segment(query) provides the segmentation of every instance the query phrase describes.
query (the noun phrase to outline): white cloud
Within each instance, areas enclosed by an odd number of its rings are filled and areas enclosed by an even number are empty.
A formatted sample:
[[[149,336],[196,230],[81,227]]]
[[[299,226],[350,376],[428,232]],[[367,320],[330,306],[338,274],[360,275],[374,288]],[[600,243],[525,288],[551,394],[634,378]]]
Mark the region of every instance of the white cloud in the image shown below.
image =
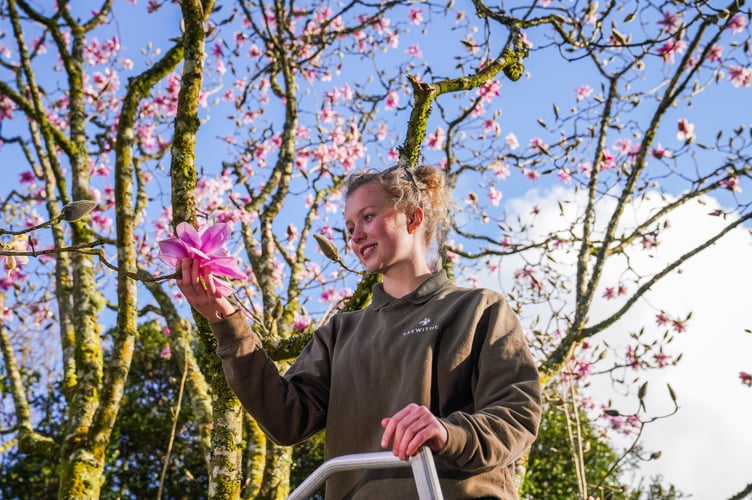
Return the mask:
[[[693,315],[687,332],[676,337],[674,349],[684,354],[679,366],[653,374],[651,384],[658,386],[670,383],[677,393],[680,409],[679,414],[648,427],[644,442],[663,451],[661,459],[646,465],[644,470],[662,474],[684,491],[698,498],[728,498],[752,482],[752,433],[749,426],[752,421],[752,389],[741,384],[738,377],[739,371],[752,371],[752,335],[743,333],[744,329],[752,327],[750,294],[744,291],[752,281],[749,237],[740,229],[694,259],[684,268],[682,273],[667,280],[651,292],[651,298],[669,307],[692,309]],[[696,232],[704,217],[687,217],[674,223],[677,234]]]
[[[682,266],[680,272],[664,279],[618,323],[598,336],[608,338],[611,345],[627,344],[629,333],[654,324],[657,309],[665,310],[674,316],[692,315],[686,332],[676,334],[671,349],[674,354],[683,353],[682,361],[677,366],[651,372],[648,376],[649,396],[646,400],[649,413],[659,414],[673,408],[665,384],[670,384],[675,390],[680,408],[677,414],[649,425],[642,438],[647,451],[662,450],[662,458],[643,464],[641,474],[648,477],[660,474],[683,492],[697,498],[728,498],[752,482],[752,388],[741,385],[738,371],[752,371],[752,335],[743,331],[752,327],[748,287],[752,280],[751,237],[746,229],[738,229]],[[691,203],[679,209],[671,218],[671,226],[661,236],[657,253],[635,252],[630,256],[630,264],[644,272],[657,269],[670,258],[681,254],[720,228],[721,220],[707,214],[719,206],[713,199],[706,199],[704,204]],[[506,209],[526,220],[536,204],[541,209],[535,223],[541,233],[566,228],[565,219],[571,220],[582,210],[582,199],[576,200],[574,191],[556,187],[549,191],[531,191],[519,198],[506,200]],[[511,257],[502,262],[501,276],[487,279],[484,286],[507,288],[518,259]],[[601,402],[615,396],[608,383],[594,382],[591,390]],[[617,266],[609,266],[604,275],[604,284],[613,285],[622,275],[624,260],[620,260]],[[599,297],[593,305],[593,315],[604,316],[616,307],[616,303]],[[625,216],[642,218],[656,205],[648,200]],[[635,395],[629,400],[621,400],[625,412],[635,406]],[[564,219],[560,214],[558,203],[563,201],[568,208]],[[598,209],[608,209],[609,202]]]

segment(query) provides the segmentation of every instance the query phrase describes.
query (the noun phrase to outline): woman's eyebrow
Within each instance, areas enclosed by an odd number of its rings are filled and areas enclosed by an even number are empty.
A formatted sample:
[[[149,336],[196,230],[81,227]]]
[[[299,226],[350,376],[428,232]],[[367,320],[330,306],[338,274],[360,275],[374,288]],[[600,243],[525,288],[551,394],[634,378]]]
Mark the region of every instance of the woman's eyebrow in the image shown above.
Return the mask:
[[[356,216],[362,214],[365,210],[374,208],[376,206],[374,205],[370,205],[370,204],[362,207],[357,210],[354,215]],[[346,218],[344,223],[351,222],[351,219]]]

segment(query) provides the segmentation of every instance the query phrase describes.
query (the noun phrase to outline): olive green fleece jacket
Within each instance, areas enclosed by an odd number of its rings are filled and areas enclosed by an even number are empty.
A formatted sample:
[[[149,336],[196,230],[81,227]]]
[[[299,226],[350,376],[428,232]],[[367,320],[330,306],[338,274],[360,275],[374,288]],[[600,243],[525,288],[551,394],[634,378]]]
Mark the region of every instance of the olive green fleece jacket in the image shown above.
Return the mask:
[[[326,427],[326,458],[355,453],[381,451],[381,419],[392,415],[410,403],[428,406],[448,430],[447,446],[434,454],[445,499],[474,498],[517,499],[513,478],[515,460],[522,456],[536,436],[541,411],[539,377],[518,319],[501,295],[486,289],[458,289],[440,270],[407,296],[397,299],[386,294],[381,283],[374,286],[372,303],[363,310],[335,315],[327,325],[320,328],[285,375],[281,377],[243,316],[238,313],[212,325],[226,377],[242,404],[271,438],[279,444],[290,446]],[[410,468],[339,472],[326,481],[326,499],[360,498],[389,500],[418,497]]]

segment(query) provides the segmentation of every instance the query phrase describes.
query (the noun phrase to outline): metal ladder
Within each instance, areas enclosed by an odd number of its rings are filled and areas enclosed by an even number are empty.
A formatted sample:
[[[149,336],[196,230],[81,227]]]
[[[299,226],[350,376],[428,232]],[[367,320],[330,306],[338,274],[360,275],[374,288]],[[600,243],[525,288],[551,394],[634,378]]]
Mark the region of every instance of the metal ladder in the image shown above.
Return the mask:
[[[395,468],[411,466],[418,493],[419,500],[444,500],[441,490],[432,454],[429,448],[423,447],[418,454],[409,458],[409,460],[401,460],[388,451],[345,455],[333,458],[326,461],[309,476],[288,496],[286,500],[305,500],[315,493],[322,484],[333,474],[337,472],[361,469],[374,469]]]

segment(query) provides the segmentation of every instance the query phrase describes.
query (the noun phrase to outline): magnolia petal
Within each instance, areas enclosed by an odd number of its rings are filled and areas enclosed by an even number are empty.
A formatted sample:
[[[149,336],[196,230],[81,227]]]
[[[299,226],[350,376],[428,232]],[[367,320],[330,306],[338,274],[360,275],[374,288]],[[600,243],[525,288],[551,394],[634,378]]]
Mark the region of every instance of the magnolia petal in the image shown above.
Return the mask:
[[[224,281],[212,275],[212,280],[213,280],[216,288],[220,293],[222,297],[226,297],[233,294],[235,290],[231,287],[227,285]]]
[[[201,237],[194,227],[186,222],[181,222],[176,228],[176,233],[178,238],[182,241],[189,247],[194,247],[201,248]]]
[[[238,279],[247,279],[247,275],[239,269],[237,259],[233,257],[227,257],[217,258],[213,258],[206,264],[213,274]]]
[[[229,238],[231,233],[230,226],[226,223],[217,223],[206,228],[201,234],[201,248],[206,254],[217,255],[218,250],[222,252],[222,254],[226,253],[223,248],[223,246]]]
[[[179,260],[184,258],[191,257],[184,243],[176,238],[171,238],[171,239],[159,241],[158,243],[160,250],[158,257],[168,266],[172,268],[176,267]]]
[[[196,258],[202,261],[210,261],[216,257],[209,256],[200,249],[193,247],[188,247],[187,250],[191,257]]]

